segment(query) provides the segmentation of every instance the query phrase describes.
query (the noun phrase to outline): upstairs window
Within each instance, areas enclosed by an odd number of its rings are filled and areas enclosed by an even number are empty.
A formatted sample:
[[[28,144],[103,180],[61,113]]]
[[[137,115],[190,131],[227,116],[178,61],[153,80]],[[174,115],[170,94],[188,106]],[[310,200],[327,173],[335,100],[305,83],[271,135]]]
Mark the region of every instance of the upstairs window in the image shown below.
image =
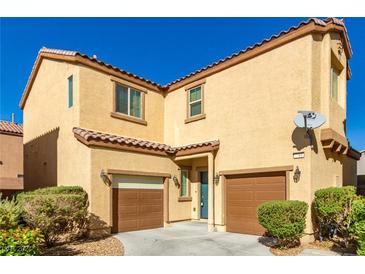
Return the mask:
[[[189,196],[188,182],[188,170],[181,170],[181,182],[180,193],[180,197],[185,197]]]
[[[73,106],[73,75],[71,75],[68,79],[68,106],[69,108]]]
[[[198,87],[193,88],[188,91],[189,92],[188,97],[188,103],[189,111],[188,109],[189,117],[192,117],[203,114],[202,109],[202,86],[198,86]]]
[[[115,108],[116,112],[124,114],[130,116],[138,118],[142,118],[142,96],[141,92],[137,90],[130,87],[125,86],[118,84],[116,84],[116,101],[115,99],[116,104]]]
[[[336,68],[332,67],[331,70],[331,98],[338,102],[339,84],[339,72]]]

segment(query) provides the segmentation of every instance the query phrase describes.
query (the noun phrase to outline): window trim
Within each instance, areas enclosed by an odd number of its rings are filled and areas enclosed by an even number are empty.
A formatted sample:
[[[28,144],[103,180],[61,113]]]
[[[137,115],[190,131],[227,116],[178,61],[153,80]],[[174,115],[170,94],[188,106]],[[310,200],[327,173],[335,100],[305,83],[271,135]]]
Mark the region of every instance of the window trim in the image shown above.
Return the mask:
[[[180,170],[180,184],[179,199],[182,198],[185,200],[190,198],[190,193],[189,174],[189,170],[184,168]],[[185,173],[186,171],[186,194],[184,195],[182,195],[182,186],[183,180],[182,180],[184,171]]]
[[[72,108],[74,104],[74,78],[72,73],[67,79],[67,88],[68,94],[67,92],[68,102],[68,108]],[[71,81],[71,86],[70,84]]]
[[[339,103],[339,91],[340,77],[341,71],[339,71],[336,67],[332,66],[331,65],[330,76],[330,98],[336,102],[337,103]],[[336,74],[337,78],[337,86],[336,97],[333,96],[333,74]]]
[[[111,117],[132,122],[143,125],[147,126],[147,122],[145,119],[145,95],[147,94],[147,90],[146,90],[126,81],[118,79],[114,77],[111,77],[111,81],[113,82],[112,88],[113,96],[113,105],[111,114]],[[130,113],[130,89],[133,89],[141,93],[141,117],[137,117],[127,114],[119,112],[117,112],[116,99],[116,89],[117,85],[123,86],[127,88],[128,90],[128,113]]]
[[[205,98],[204,93],[204,86],[207,80],[203,79],[185,87],[186,97],[186,115],[185,124],[188,123],[204,119],[206,118],[205,110],[204,105]],[[190,92],[193,88],[194,89],[198,87],[202,88],[201,89],[201,98],[192,102],[190,102]],[[191,104],[193,104],[200,101],[201,103],[201,113],[196,115],[191,116]]]

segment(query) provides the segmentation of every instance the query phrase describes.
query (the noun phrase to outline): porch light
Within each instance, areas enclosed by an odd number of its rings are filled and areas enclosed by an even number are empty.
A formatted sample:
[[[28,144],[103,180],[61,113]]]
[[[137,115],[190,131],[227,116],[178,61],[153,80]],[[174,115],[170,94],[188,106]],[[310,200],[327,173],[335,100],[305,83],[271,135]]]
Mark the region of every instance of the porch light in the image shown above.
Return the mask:
[[[219,177],[220,177],[218,173],[217,172],[213,179],[214,182],[217,186],[219,182]]]
[[[173,181],[174,182],[176,187],[179,188],[180,186],[178,179],[174,174]]]
[[[298,167],[299,166],[297,166],[294,172],[293,179],[295,183],[298,183],[300,179],[301,173],[301,172]]]
[[[101,170],[100,175],[101,178],[106,185],[111,186],[112,183],[107,173],[103,170]]]

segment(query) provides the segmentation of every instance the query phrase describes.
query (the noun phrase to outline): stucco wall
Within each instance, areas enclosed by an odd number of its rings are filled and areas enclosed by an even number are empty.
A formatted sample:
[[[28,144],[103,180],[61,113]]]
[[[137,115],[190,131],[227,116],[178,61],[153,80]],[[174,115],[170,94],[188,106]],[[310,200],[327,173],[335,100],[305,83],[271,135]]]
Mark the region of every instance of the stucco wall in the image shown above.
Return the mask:
[[[89,191],[90,161],[90,153],[86,147],[80,145],[73,135],[72,128],[79,125],[80,101],[80,96],[79,67],[69,63],[44,59],[40,67],[23,111],[24,151],[24,172],[25,188],[30,189],[47,186],[62,185],[79,185]],[[74,83],[73,92],[73,105],[70,109],[68,106],[68,83],[67,78],[72,74]]]
[[[147,91],[145,98],[145,119],[147,122],[147,126],[115,118],[110,115],[114,108],[114,103],[113,98],[114,94],[113,83],[110,76],[86,67],[80,67],[80,93],[82,97],[80,111],[80,127],[124,136],[137,138],[159,142],[163,142],[164,97],[161,93],[153,91]],[[145,88],[140,89],[145,91]]]
[[[111,225],[111,188],[104,183],[101,178],[100,175],[101,170],[111,169],[141,172],[167,173],[171,174],[171,179],[169,179],[169,220],[173,221],[185,219],[190,219],[190,208],[184,203],[178,203],[178,189],[172,180],[173,176],[179,176],[178,166],[170,159],[162,156],[157,156],[138,153],[126,152],[107,149],[91,148],[91,185],[90,208],[93,213],[101,218],[102,224]]]
[[[206,78],[206,82],[204,86],[204,104],[206,119],[190,123],[184,124],[186,116],[186,92],[184,88],[171,92],[166,96],[165,105],[165,142],[174,145],[179,145],[216,139],[220,139],[220,147],[215,159],[215,172],[225,170],[292,165],[298,165],[302,171],[302,178],[300,183],[290,185],[290,198],[308,200],[310,189],[310,168],[309,164],[310,150],[303,148],[303,132],[295,130],[293,120],[298,110],[311,108],[311,64],[312,36],[307,36],[298,40]],[[299,146],[306,154],[306,159],[293,161],[292,153],[299,149],[292,146]],[[217,220],[221,214],[221,206],[216,208]],[[218,185],[217,190],[217,197],[222,196],[222,191]]]
[[[0,134],[0,178],[17,178],[17,175],[23,175],[23,141],[21,136],[10,135],[4,134]]]
[[[365,175],[365,151],[363,151],[361,155],[361,157],[357,164],[357,175]]]

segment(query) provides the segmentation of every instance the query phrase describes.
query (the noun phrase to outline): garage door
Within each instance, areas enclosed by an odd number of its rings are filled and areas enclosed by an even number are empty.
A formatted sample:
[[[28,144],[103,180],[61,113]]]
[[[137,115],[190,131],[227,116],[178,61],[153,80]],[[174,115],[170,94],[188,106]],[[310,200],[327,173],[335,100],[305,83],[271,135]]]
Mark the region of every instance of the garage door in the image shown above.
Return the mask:
[[[285,200],[285,173],[268,173],[264,174],[238,175],[227,177],[226,182],[226,231],[247,234],[261,235],[265,232],[264,228],[258,223],[257,214],[257,206],[264,202],[271,200]]]
[[[163,179],[159,177],[133,176],[113,176],[113,232],[121,232],[155,228],[162,227],[163,225]]]

